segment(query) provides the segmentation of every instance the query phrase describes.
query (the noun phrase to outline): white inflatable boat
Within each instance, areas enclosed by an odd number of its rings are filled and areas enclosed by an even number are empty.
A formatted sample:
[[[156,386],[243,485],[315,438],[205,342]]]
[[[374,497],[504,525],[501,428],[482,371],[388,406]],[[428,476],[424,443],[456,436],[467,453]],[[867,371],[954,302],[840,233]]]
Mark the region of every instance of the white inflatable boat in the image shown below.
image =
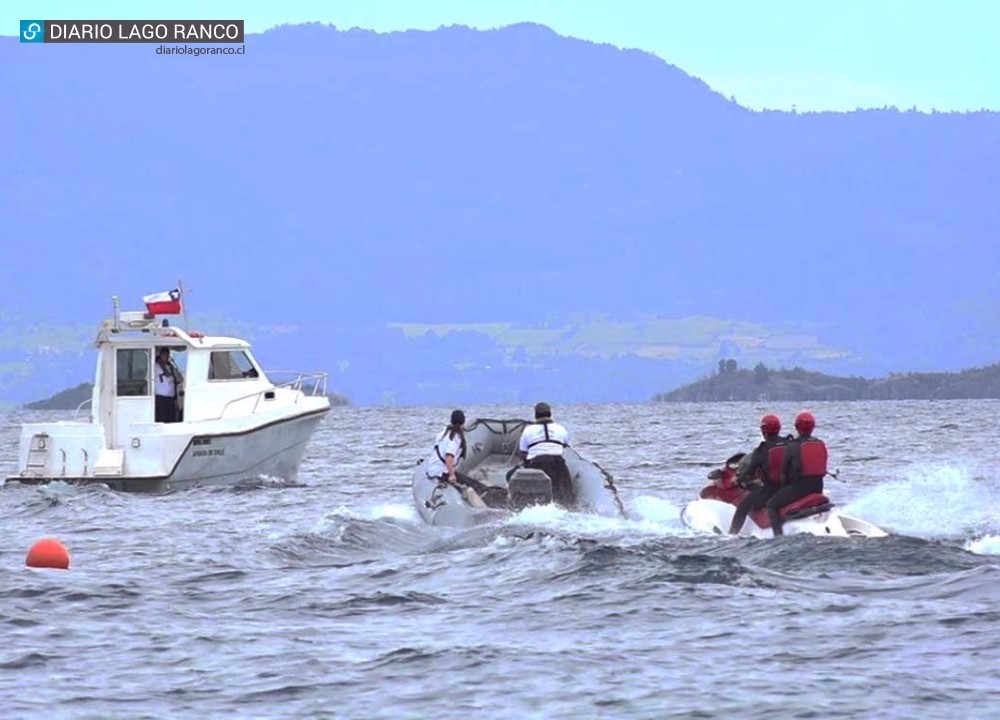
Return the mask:
[[[523,420],[478,419],[466,427],[467,456],[458,463],[457,471],[489,486],[505,488],[509,499],[506,507],[488,507],[476,493],[465,491],[426,475],[424,469],[425,457],[413,469],[412,488],[415,505],[422,518],[432,526],[467,527],[503,519],[529,505],[552,503],[551,481],[542,470],[521,467],[517,451],[522,430],[530,422]],[[596,463],[583,457],[572,447],[566,447],[563,456],[570,474],[576,501],[570,510],[624,518],[624,509],[614,485],[612,476]],[[514,468],[508,483],[507,474]]]

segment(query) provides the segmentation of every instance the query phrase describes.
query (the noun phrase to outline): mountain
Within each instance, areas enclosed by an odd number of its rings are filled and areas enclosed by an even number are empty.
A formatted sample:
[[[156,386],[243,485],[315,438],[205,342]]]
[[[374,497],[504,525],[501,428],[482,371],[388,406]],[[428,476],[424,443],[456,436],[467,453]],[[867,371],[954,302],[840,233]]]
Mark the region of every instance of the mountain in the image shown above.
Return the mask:
[[[89,401],[92,397],[93,383],[85,382],[71,388],[66,389],[46,399],[28,403],[24,407],[30,410],[74,410],[78,408],[85,402]]]
[[[386,34],[299,24],[248,37],[245,56],[163,56],[151,45],[34,45],[0,37],[0,94],[0,125],[11,140],[0,144],[0,278],[9,325],[0,311],[0,384],[6,397],[36,397],[66,384],[65,362],[84,380],[83,341],[50,344],[36,328],[58,325],[95,329],[114,293],[132,307],[141,295],[170,288],[179,276],[194,289],[189,305],[254,327],[259,351],[281,366],[338,368],[337,386],[361,404],[397,395],[411,402],[476,401],[530,393],[577,400],[647,398],[666,382],[691,380],[735,348],[741,362],[785,362],[787,357],[756,353],[769,337],[816,337],[828,351],[790,360],[820,363],[825,371],[881,373],[896,369],[945,370],[993,362],[1000,328],[995,230],[1000,224],[1000,114],[924,114],[887,109],[840,113],[750,112],[654,55],[559,36],[542,26],[518,25],[487,32],[460,27]],[[577,316],[609,317],[638,336],[637,322],[698,317],[761,328],[755,335],[713,335],[709,344],[672,356],[663,346],[694,347],[692,338],[654,335],[621,354],[613,342],[582,358],[571,345],[552,353],[502,341],[482,326],[509,322],[529,335],[553,325],[580,328]],[[448,355],[433,354],[428,338],[400,330],[417,324],[467,326],[447,339]],[[41,346],[54,348],[51,369],[36,364]],[[30,308],[31,320],[10,320],[13,308]],[[520,347],[531,362],[511,364]]]
[[[837,377],[798,368],[774,370],[759,363],[753,370],[739,369],[734,361],[720,361],[718,373],[669,392],[656,394],[652,399],[659,402],[778,401],[959,399],[1000,399],[1000,363],[953,373],[894,373],[886,378]]]

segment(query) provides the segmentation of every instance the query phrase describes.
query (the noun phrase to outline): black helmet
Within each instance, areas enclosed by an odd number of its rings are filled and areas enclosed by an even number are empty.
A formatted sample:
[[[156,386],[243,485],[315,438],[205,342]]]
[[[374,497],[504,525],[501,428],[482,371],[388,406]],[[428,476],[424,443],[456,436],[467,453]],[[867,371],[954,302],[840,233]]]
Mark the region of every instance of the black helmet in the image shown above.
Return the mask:
[[[535,419],[540,419],[551,418],[552,413],[550,405],[544,402],[540,402],[535,405],[534,410]]]

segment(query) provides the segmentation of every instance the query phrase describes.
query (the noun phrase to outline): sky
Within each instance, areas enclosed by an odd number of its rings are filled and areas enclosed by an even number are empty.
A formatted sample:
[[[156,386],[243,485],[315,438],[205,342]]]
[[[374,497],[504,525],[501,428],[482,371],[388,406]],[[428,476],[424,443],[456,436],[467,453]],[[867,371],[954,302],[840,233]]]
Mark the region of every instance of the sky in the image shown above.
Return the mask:
[[[284,0],[280,2],[153,0],[141,4],[109,0],[8,0],[0,6],[0,34],[18,35],[19,19],[244,19],[251,34],[285,23],[324,22],[345,29],[356,27],[385,32],[459,24],[486,30],[519,22],[537,22],[567,36],[648,51],[700,78],[721,93],[753,109],[841,110],[889,106],[930,111],[1000,110],[1000,42],[995,41],[1000,22],[1000,0],[684,0]]]

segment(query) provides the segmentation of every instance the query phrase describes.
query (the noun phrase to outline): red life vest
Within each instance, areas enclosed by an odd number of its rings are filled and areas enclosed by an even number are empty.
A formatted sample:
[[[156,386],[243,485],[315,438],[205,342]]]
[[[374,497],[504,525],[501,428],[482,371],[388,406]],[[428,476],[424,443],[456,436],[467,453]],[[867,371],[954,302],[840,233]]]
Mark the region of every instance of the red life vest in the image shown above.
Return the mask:
[[[786,444],[783,441],[770,447],[767,454],[767,464],[765,476],[765,480],[769,483],[774,484],[780,484],[780,473],[785,451]]]
[[[828,454],[826,445],[823,441],[816,439],[811,439],[800,443],[801,457],[801,468],[800,477],[824,477],[827,473],[827,466]]]

